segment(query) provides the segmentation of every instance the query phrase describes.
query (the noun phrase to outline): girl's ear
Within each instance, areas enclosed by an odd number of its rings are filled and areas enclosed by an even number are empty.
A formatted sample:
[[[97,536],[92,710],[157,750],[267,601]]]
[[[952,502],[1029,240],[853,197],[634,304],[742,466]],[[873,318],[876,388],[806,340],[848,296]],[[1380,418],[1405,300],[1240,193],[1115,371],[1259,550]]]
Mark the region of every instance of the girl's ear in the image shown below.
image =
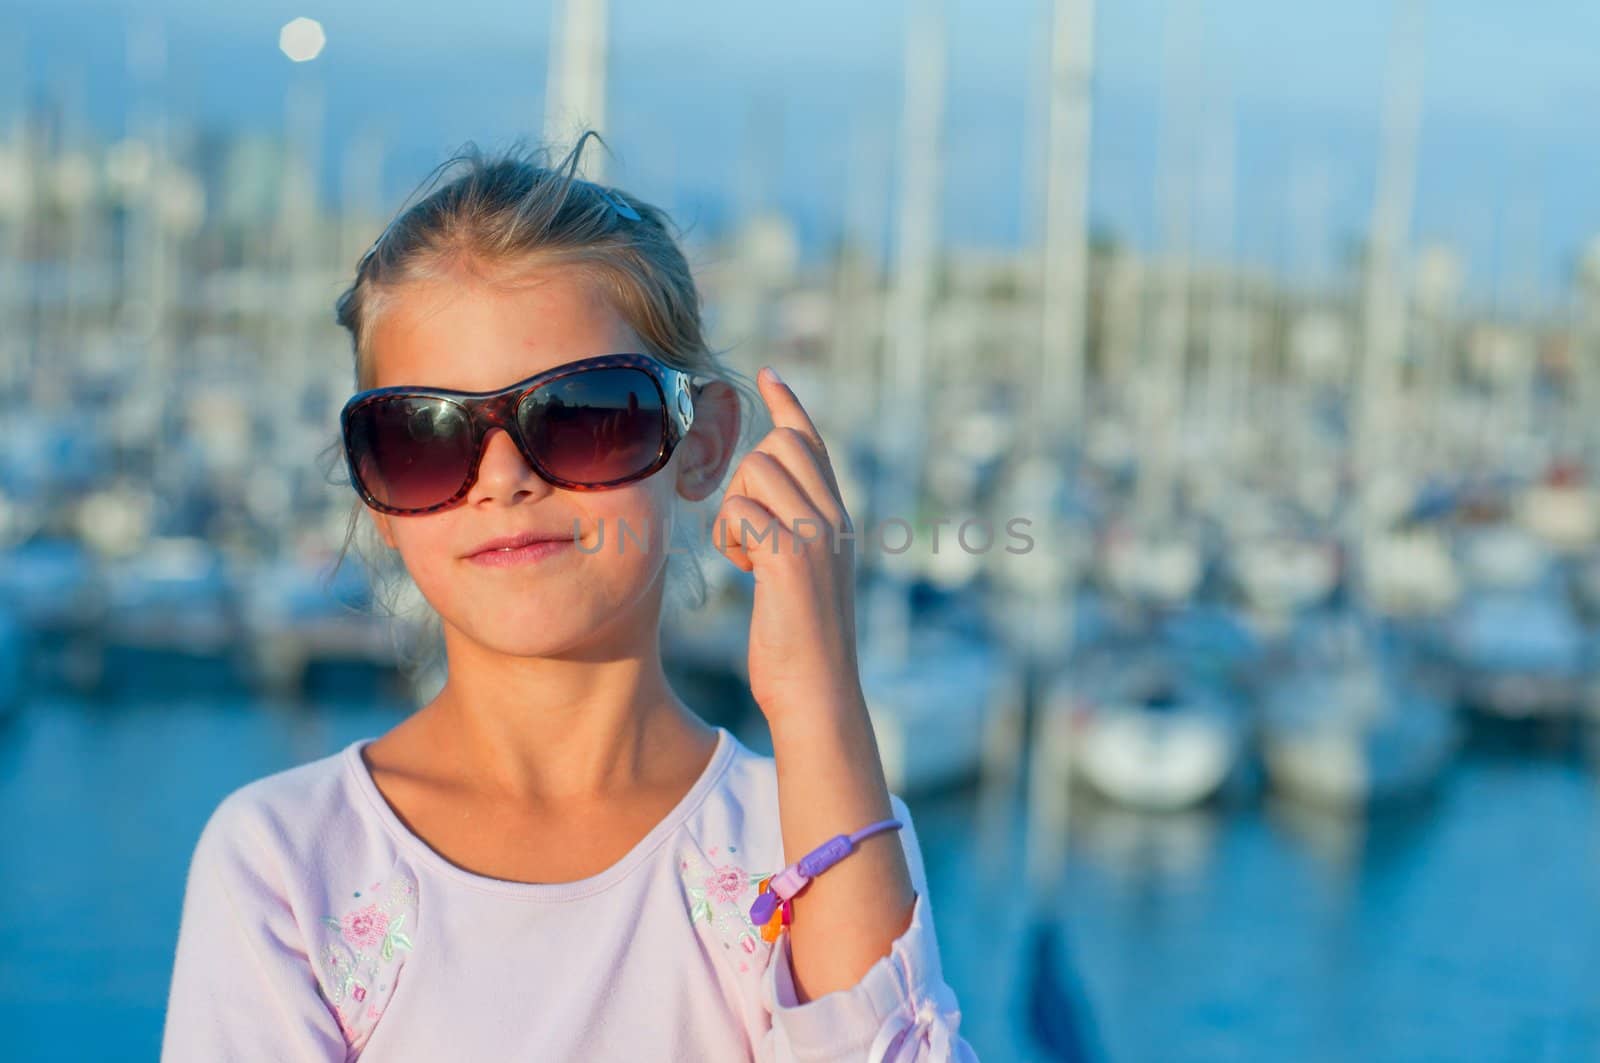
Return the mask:
[[[741,423],[738,392],[722,380],[706,382],[695,398],[693,424],[673,457],[678,464],[677,491],[687,501],[698,502],[711,495],[722,482],[737,444]]]

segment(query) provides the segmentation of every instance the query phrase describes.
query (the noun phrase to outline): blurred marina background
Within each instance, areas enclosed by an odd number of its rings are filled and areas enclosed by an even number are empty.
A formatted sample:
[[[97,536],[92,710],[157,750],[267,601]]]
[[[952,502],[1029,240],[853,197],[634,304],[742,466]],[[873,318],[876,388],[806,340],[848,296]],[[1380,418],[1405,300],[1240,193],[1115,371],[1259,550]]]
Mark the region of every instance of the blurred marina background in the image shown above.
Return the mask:
[[[0,1049],[7,1060],[155,1058],[189,854],[215,802],[238,785],[384,731],[438,688],[438,671],[406,668],[406,629],[373,610],[370,580],[354,554],[333,569],[354,499],[322,461],[354,377],[332,307],[360,255],[418,180],[462,142],[603,132],[586,172],[665,207],[684,226],[716,345],[745,373],[776,364],[824,429],[856,524],[909,521],[912,548],[861,553],[862,676],[891,781],[915,813],[963,1033],[985,1060],[1592,1060],[1600,1057],[1600,643],[1600,405],[1600,142],[1590,127],[1600,13],[1586,5],[1355,3],[1327,7],[1172,0],[797,5],[779,14],[726,3],[344,4],[336,11],[21,1],[0,20],[0,823]],[[705,614],[671,619],[663,633],[675,684],[706,717],[766,746],[743,676],[750,583],[716,563]]]

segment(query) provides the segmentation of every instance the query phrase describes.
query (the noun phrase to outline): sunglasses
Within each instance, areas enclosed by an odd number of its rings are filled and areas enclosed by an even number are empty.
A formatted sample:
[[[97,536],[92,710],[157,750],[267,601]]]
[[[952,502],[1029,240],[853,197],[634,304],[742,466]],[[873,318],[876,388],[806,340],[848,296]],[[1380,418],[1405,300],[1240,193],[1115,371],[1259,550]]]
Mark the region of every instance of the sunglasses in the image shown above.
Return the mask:
[[[630,353],[592,357],[558,366],[496,391],[480,392],[398,385],[359,392],[347,401],[340,416],[345,455],[353,484],[368,507],[392,515],[418,515],[443,509],[462,499],[476,481],[486,435],[495,426],[505,430],[529,465],[547,482],[571,490],[599,490],[619,487],[647,477],[664,466],[694,420],[693,398],[700,388],[691,375],[644,354]]]

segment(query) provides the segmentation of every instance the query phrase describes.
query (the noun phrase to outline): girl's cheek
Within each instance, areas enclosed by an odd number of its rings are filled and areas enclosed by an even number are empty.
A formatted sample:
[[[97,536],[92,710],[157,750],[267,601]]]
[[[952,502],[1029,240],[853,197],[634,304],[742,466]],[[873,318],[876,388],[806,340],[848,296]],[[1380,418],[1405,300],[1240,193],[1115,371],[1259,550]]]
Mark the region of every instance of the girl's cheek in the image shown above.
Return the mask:
[[[657,552],[667,527],[666,520],[669,515],[650,492],[638,489],[625,489],[617,492],[617,498],[606,500],[606,505],[597,508],[593,533],[604,544],[606,552],[614,554],[620,549],[623,553]]]

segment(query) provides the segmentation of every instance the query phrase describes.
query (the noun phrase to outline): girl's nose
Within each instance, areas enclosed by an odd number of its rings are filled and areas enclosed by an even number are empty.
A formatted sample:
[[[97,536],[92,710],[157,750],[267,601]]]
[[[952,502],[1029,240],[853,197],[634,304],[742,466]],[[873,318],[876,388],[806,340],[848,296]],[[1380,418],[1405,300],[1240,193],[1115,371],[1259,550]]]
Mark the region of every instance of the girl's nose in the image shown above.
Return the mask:
[[[502,428],[492,428],[486,437],[481,455],[477,478],[468,495],[468,504],[475,504],[490,498],[508,502],[520,500],[524,496],[541,497],[550,493],[554,488],[535,472],[522,455],[511,436]]]

